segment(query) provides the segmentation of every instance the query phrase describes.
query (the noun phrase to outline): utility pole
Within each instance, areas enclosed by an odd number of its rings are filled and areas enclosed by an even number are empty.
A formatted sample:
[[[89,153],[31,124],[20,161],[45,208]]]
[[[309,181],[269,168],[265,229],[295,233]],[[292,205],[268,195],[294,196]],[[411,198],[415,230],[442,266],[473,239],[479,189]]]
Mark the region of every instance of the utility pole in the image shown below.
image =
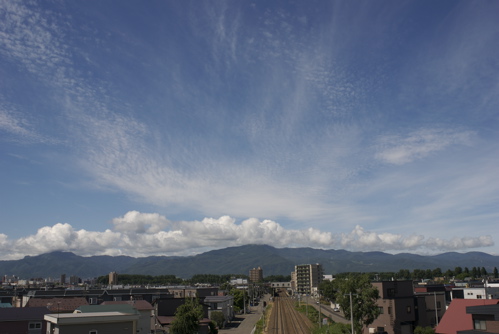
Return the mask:
[[[436,323],[437,327],[439,325],[438,314],[437,306],[436,291],[434,291],[434,295],[435,309]]]
[[[351,330],[352,334],[355,334],[354,331],[353,313],[353,305],[352,298],[352,294],[351,292],[349,293],[350,299],[350,306],[351,322]]]
[[[319,316],[318,314],[319,320],[319,328],[321,328],[321,308],[320,297],[320,293],[318,293],[318,297],[319,311]]]

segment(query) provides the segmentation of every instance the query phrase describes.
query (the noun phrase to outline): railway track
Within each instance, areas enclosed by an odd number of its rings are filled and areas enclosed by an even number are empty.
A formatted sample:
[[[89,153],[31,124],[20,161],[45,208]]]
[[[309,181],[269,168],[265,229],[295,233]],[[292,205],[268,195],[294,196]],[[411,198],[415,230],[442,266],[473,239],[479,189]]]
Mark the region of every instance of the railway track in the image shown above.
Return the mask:
[[[267,334],[310,334],[313,326],[309,319],[304,314],[297,311],[294,305],[294,300],[282,293],[278,297],[274,297],[274,303],[268,327]]]

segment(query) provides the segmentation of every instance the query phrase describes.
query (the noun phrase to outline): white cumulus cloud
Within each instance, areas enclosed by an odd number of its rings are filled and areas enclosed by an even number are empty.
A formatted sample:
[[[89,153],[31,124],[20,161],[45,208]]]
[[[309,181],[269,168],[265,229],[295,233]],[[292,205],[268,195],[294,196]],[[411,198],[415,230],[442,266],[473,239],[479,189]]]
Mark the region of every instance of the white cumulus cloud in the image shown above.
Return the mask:
[[[437,238],[426,238],[422,235],[405,235],[368,231],[358,225],[349,233],[336,233],[326,232],[313,228],[301,229],[287,229],[275,221],[250,218],[238,223],[235,219],[228,216],[218,218],[208,218],[198,221],[184,221],[172,222],[158,213],[143,213],[136,211],[129,211],[124,216],[113,219],[114,230],[96,231],[76,230],[69,224],[59,223],[41,228],[34,234],[11,241],[6,234],[0,234],[0,250],[3,255],[2,260],[21,258],[26,255],[35,255],[55,251],[71,251],[81,256],[100,255],[126,255],[136,257],[155,255],[185,255],[202,252],[208,250],[248,244],[266,244],[278,247],[309,247],[329,249],[337,249],[342,248],[353,251],[445,251],[466,250],[472,248],[492,246],[494,242],[491,236],[484,236],[453,238],[448,240]]]

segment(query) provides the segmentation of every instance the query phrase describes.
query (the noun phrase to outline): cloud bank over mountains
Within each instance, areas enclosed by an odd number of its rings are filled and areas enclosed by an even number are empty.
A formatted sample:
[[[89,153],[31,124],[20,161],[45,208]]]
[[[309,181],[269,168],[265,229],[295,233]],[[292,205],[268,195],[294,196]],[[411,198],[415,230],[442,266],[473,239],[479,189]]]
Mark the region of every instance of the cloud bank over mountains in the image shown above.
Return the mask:
[[[307,247],[329,249],[346,249],[352,251],[387,251],[391,252],[404,251],[431,253],[460,250],[464,250],[495,245],[491,236],[466,237],[446,239],[428,238],[422,235],[406,235],[368,231],[358,225],[349,233],[338,233],[324,232],[314,228],[296,229],[287,229],[275,221],[250,218],[239,222],[228,216],[217,218],[206,218],[200,221],[182,221],[172,222],[165,217],[156,213],[141,213],[137,211],[131,211],[122,216],[112,220],[113,228],[100,232],[74,229],[69,223],[59,223],[41,228],[35,234],[14,240],[9,239],[7,235],[0,233],[0,250],[3,255],[1,260],[10,260],[19,259],[27,255],[35,255],[55,251],[70,251],[82,256],[101,255],[142,257],[154,255],[191,255],[214,249],[251,244],[267,244],[276,247]]]

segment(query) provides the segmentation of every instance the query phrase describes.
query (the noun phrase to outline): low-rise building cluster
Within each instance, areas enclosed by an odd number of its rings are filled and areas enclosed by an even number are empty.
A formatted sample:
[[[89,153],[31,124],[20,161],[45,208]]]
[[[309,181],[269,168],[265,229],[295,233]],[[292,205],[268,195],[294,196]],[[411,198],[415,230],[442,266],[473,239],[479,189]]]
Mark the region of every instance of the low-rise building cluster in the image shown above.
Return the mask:
[[[45,281],[45,287],[41,288],[34,283],[44,280],[21,280],[14,276],[3,276],[4,287],[0,291],[0,333],[85,333],[92,334],[115,333],[166,333],[174,320],[176,311],[186,300],[195,298],[199,301],[203,311],[203,318],[200,322],[200,333],[208,333],[208,325],[214,312],[222,314],[225,321],[231,321],[235,314],[234,297],[206,283],[193,286],[133,287],[118,286],[118,273],[110,272],[107,288],[95,289],[80,286],[81,280],[75,276],[71,276],[68,282],[63,274],[58,282]],[[394,279],[383,281],[371,281],[372,285],[378,289],[380,298],[376,301],[380,316],[363,329],[365,334],[413,334],[417,327],[430,327],[438,334],[476,334],[499,333],[499,283],[490,280],[443,283]],[[296,265],[289,282],[267,282],[265,286],[276,291],[286,290],[290,295],[300,296],[300,301],[321,300],[319,285],[323,280],[335,280],[334,275],[325,275],[322,265],[318,263]],[[253,305],[257,303],[258,289],[263,280],[263,268],[257,267],[249,270],[248,278],[234,278],[229,282],[233,288],[246,291],[246,300],[242,312],[246,312],[246,304]],[[331,310],[342,316],[337,304],[331,304]]]
[[[222,313],[227,322],[234,317],[233,297],[220,292],[218,287],[204,286],[125,287],[118,287],[114,285],[101,289],[81,288],[77,289],[65,287],[52,288],[20,287],[0,289],[0,333],[25,333],[36,334],[55,333],[59,334],[74,333],[96,334],[115,333],[145,334],[156,333],[166,333],[174,318],[176,310],[188,299],[197,299],[202,307],[203,311],[203,318],[200,322],[200,333],[208,333],[208,326],[211,313],[216,311]],[[111,283],[117,283],[117,273],[110,273],[110,279]]]

